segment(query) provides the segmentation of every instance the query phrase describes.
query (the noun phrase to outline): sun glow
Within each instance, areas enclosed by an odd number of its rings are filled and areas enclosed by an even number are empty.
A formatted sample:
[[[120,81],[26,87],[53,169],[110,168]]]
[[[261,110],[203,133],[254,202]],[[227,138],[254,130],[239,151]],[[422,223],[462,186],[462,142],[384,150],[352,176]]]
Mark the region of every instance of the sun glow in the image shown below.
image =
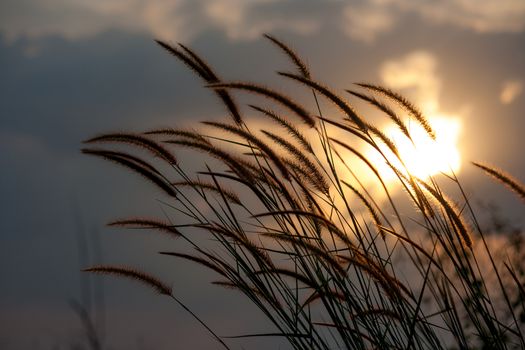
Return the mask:
[[[459,119],[442,116],[437,116],[429,119],[430,123],[434,130],[436,135],[436,140],[432,139],[421,126],[413,122],[409,128],[412,140],[408,139],[397,127],[393,125],[386,128],[385,133],[395,144],[402,160],[402,164],[391,152],[386,152],[386,146],[383,148],[388,159],[396,168],[402,171],[405,169],[414,176],[424,179],[436,174],[441,173],[451,174],[452,172],[457,173],[460,169],[461,162],[460,153],[457,144],[460,131],[460,124]],[[394,180],[396,176],[383,157],[376,151],[370,151],[369,156],[377,167],[383,178],[387,180]]]

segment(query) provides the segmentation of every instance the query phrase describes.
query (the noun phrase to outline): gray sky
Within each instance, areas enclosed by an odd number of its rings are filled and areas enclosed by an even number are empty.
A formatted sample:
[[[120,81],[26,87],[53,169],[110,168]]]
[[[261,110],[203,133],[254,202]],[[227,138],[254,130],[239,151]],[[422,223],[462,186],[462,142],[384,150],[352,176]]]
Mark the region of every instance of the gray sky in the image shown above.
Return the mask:
[[[499,206],[513,208],[508,216],[520,224],[518,202],[469,166],[468,160],[484,160],[503,168],[525,182],[525,159],[522,154],[525,125],[525,3],[521,0],[447,0],[438,2],[411,0],[331,1],[218,0],[214,1],[174,0],[87,1],[75,0],[4,0],[0,5],[0,203],[0,347],[8,349],[49,348],[54,344],[66,345],[79,331],[78,323],[67,304],[68,299],[81,297],[76,233],[81,226],[91,237],[97,232],[101,237],[104,262],[137,265],[157,272],[173,283],[177,294],[224,335],[269,329],[256,310],[231,292],[207,285],[212,276],[188,264],[168,262],[154,253],[162,248],[177,246],[176,242],[109,230],[103,224],[113,218],[142,213],[159,213],[156,197],[141,180],[109,165],[80,155],[81,141],[95,134],[115,130],[139,130],[161,126],[181,125],[226,116],[216,99],[202,86],[200,81],[153,43],[153,38],[184,42],[203,54],[226,79],[242,79],[281,84],[274,71],[289,67],[288,62],[260,35],[267,31],[290,43],[307,59],[316,78],[338,89],[351,88],[352,82],[367,81],[389,85],[408,95],[431,114],[448,116],[461,124],[457,142],[461,155],[461,176],[474,196],[490,193]],[[215,344],[183,311],[134,285],[112,280],[106,282],[109,344],[162,349],[173,348],[173,343],[213,348]],[[243,317],[254,319],[252,323],[239,320]]]

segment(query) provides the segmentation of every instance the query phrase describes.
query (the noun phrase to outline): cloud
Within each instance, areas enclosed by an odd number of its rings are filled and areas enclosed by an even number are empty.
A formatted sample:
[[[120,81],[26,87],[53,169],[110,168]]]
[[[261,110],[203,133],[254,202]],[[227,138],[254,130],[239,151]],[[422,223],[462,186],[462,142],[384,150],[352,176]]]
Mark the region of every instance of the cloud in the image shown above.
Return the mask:
[[[430,2],[413,0],[409,7],[424,17],[439,23],[452,24],[474,30],[478,32],[520,32],[524,30],[525,26],[525,2],[521,0],[444,0],[437,2]]]
[[[36,38],[51,35],[58,35],[72,40],[92,36],[107,30],[114,29],[135,32],[147,32],[157,35],[168,35],[172,38],[183,38],[201,29],[198,22],[194,22],[191,11],[185,7],[187,0],[172,0],[168,1],[158,0],[145,2],[138,0],[131,0],[124,2],[117,0],[95,0],[91,1],[73,0],[7,0],[7,12],[2,12],[0,29],[8,39],[15,39],[21,36]]]
[[[437,111],[438,105],[439,94],[441,87],[441,81],[436,73],[437,63],[436,59],[430,52],[419,50],[421,51],[414,51],[398,59],[386,61],[380,68],[380,77],[386,85],[394,89],[400,89],[405,91],[413,97],[418,105],[422,106],[423,110],[428,113]]]
[[[284,29],[300,34],[309,34],[319,29],[319,21],[312,18],[292,17],[287,14],[281,14],[277,11],[272,11],[263,15],[257,15],[256,10],[257,6],[276,4],[276,0],[223,0],[204,3],[203,13],[214,26],[224,31],[230,39],[238,40],[241,39],[254,39],[259,37],[261,33]]]
[[[370,1],[347,4],[342,12],[341,28],[349,37],[369,43],[374,41],[378,35],[382,34],[395,27],[396,23],[401,21],[403,15],[414,14],[425,20],[440,24],[448,24],[482,33],[487,32],[522,32],[525,28],[525,2],[521,0],[450,0],[432,1],[410,0],[370,0]]]
[[[522,94],[523,90],[523,82],[519,80],[506,80],[502,85],[500,96],[500,102],[503,104],[509,104],[513,102],[516,98]]]
[[[341,31],[353,39],[371,43],[379,35],[391,30],[408,15],[416,15],[427,21],[470,29],[479,32],[522,32],[525,27],[525,2],[521,0],[445,0],[433,2],[416,0],[356,0],[349,2],[330,0],[316,1],[292,0],[142,0],[129,0],[124,2],[119,0],[4,0],[0,6],[0,34],[9,40],[25,37],[36,38],[52,35],[58,35],[72,40],[91,36],[114,29],[130,32],[141,32],[172,40],[187,41],[208,30],[223,31],[231,40],[250,40],[259,36],[261,32],[283,30],[300,34],[309,34],[335,22]]]
[[[232,39],[252,39],[259,36],[262,32],[283,29],[302,34],[308,34],[318,29],[319,25],[318,21],[307,14],[299,12],[295,16],[281,13],[276,0],[218,0],[214,1],[196,0],[131,0],[124,2],[117,0],[94,0],[90,1],[74,0],[7,0],[0,12],[0,31],[9,41],[22,37],[36,38],[51,35],[58,35],[72,40],[92,36],[108,30],[115,29],[131,32],[144,32],[173,41],[187,41],[206,30],[213,29],[221,30]]]
[[[388,9],[383,6],[376,5],[356,6],[350,5],[344,8],[342,14],[341,27],[343,32],[351,38],[370,43],[374,41],[377,35],[388,31],[393,28],[396,19]]]

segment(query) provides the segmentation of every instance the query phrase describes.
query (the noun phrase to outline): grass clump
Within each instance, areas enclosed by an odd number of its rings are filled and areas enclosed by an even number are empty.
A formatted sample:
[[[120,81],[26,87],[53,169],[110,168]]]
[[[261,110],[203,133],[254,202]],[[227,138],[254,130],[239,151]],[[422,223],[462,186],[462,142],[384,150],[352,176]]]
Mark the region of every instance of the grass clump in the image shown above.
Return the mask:
[[[220,99],[231,117],[231,122],[204,121],[205,131],[178,129],[156,129],[139,134],[111,133],[91,138],[82,152],[115,162],[141,175],[165,195],[167,208],[176,210],[175,219],[133,218],[111,222],[111,226],[157,230],[187,242],[192,251],[164,251],[159,254],[190,261],[215,271],[219,279],[214,284],[240,291],[262,311],[277,329],[275,333],[259,335],[285,337],[293,349],[418,349],[473,348],[496,349],[525,348],[525,339],[522,332],[525,299],[523,269],[519,261],[496,259],[466,194],[456,176],[417,178],[404,165],[403,156],[385,133],[356,110],[349,102],[325,85],[315,80],[304,61],[284,43],[270,35],[264,35],[290,59],[296,71],[278,73],[311,93],[317,109],[313,111],[280,92],[251,82],[229,82],[221,80],[205,61],[184,45],[174,46],[158,40],[157,43],[195,72]],[[430,123],[414,105],[398,93],[377,85],[358,83],[368,93],[346,90],[353,96],[371,105],[395,123],[409,140],[411,135],[399,112],[417,121],[432,139],[435,135]],[[173,299],[191,313],[173,294],[167,284],[148,274],[128,267],[98,266],[85,270],[134,279]],[[250,105],[265,121],[265,129],[245,117],[232,95],[233,91],[253,93],[276,109]],[[361,151],[363,145],[374,149],[394,172],[396,185],[404,190],[403,195],[393,194],[374,161]],[[174,154],[182,148],[202,154],[206,168],[191,175],[184,167],[184,160]],[[509,187],[523,198],[523,186],[499,170],[476,163],[479,167]],[[334,104],[340,115],[323,116],[320,98]],[[213,240],[212,246],[195,237],[194,230],[206,232]],[[227,349],[228,344],[193,313],[195,318]],[[458,189],[455,198],[445,192],[442,180]],[[356,163],[368,170],[366,177],[355,170]],[[495,276],[495,284],[487,285],[488,275]],[[154,155],[155,159],[143,159],[138,153]],[[482,257],[489,259],[483,266],[479,261]],[[120,151],[111,149],[113,143]]]

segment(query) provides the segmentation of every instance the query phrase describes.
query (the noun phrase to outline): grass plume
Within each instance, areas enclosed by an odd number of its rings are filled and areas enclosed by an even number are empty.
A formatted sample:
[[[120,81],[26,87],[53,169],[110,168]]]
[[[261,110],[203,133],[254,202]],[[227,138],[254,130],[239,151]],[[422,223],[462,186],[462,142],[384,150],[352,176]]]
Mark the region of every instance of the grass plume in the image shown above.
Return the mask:
[[[293,101],[287,94],[256,83],[222,81],[208,63],[189,47],[156,41],[169,53],[190,68],[225,105],[234,122],[203,121],[206,133],[199,129],[154,128],[141,134],[109,133],[93,137],[85,142],[102,148],[85,148],[81,152],[108,160],[142,176],[161,190],[164,219],[134,218],[113,221],[109,225],[123,228],[156,230],[178,238],[176,251],[160,251],[172,264],[173,257],[211,269],[221,277],[214,284],[238,291],[255,305],[275,328],[271,332],[221,337],[174,296],[169,286],[153,276],[128,267],[96,266],[85,271],[133,279],[172,299],[188,312],[225,348],[229,348],[227,342],[256,336],[285,338],[293,349],[502,349],[525,348],[521,315],[525,315],[523,259],[500,259],[487,242],[489,238],[471,204],[472,200],[455,175],[433,175],[422,180],[408,169],[404,152],[378,125],[343,98],[340,92],[315,80],[304,60],[282,41],[266,33],[265,38],[278,47],[293,63],[296,73],[278,73],[312,92],[319,116],[312,114],[306,106],[308,101]],[[399,107],[422,126],[432,139],[436,136],[431,124],[418,108],[397,92],[375,84],[359,83],[370,95],[352,90],[344,90],[371,105],[395,124],[408,139],[414,139],[404,121],[396,112]],[[259,115],[257,120],[241,118],[240,111],[230,94],[234,90],[252,93],[263,99],[269,106],[249,105]],[[499,169],[478,163],[473,164],[502,183],[525,200],[525,187]],[[336,115],[324,116],[316,96],[327,100],[337,106]],[[201,161],[203,169],[196,171],[187,158],[174,156],[182,148]],[[380,164],[366,152],[370,148],[384,162]],[[512,256],[519,257],[520,240],[516,241]],[[387,178],[380,165],[392,171],[392,179]]]
[[[170,287],[159,279],[153,276],[148,274],[128,267],[108,266],[104,265],[105,266],[96,266],[82,270],[85,272],[89,272],[107,275],[113,275],[137,281],[151,288],[155,291],[162,295],[171,295],[172,291]]]
[[[525,186],[500,169],[479,163],[473,162],[472,164],[481,169],[494,178],[505,185],[520,197],[525,202]]]

